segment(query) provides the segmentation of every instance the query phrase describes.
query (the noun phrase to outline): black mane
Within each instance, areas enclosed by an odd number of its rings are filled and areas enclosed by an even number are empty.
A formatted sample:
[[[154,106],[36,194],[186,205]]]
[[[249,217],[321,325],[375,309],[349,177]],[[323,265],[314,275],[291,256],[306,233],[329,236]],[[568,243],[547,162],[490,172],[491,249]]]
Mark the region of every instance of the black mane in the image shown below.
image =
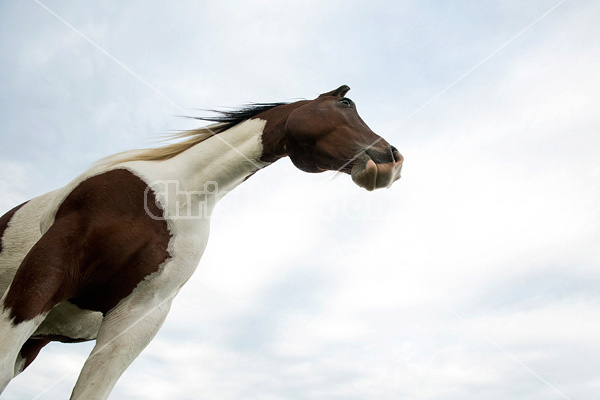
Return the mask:
[[[279,102],[275,103],[253,103],[245,105],[238,109],[224,111],[220,110],[207,110],[218,115],[213,116],[191,117],[198,120],[199,120],[222,124],[219,130],[219,132],[226,130],[261,113],[281,105],[289,104],[284,102]]]

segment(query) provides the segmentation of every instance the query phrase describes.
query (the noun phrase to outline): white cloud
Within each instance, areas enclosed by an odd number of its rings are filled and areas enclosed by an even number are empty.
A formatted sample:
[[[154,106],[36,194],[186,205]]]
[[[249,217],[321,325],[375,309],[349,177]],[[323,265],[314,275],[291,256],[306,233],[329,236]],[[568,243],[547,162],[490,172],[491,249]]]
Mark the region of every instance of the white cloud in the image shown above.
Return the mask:
[[[564,5],[393,132],[385,132],[429,98],[484,56],[541,13],[554,4],[476,6],[471,12],[485,19],[463,20],[454,14],[425,32],[418,21],[440,20],[436,10],[409,4],[392,11],[384,2],[369,10],[300,3],[291,12],[269,3],[233,9],[222,4],[176,8],[137,4],[118,8],[59,10],[102,44],[181,105],[205,107],[312,96],[350,77],[364,119],[405,154],[406,163],[402,179],[391,190],[366,193],[353,186],[348,176],[304,175],[285,160],[256,175],[225,199],[216,212],[210,243],[199,269],[177,299],[164,329],[118,383],[113,398],[316,399],[466,399],[558,399],[561,395],[530,372],[527,367],[572,399],[592,399],[600,384],[596,375],[598,324],[599,203],[598,128],[598,6],[591,3]],[[57,137],[52,143],[72,142],[58,149],[54,159],[22,161],[11,137],[1,136],[14,155],[3,153],[1,182],[8,194],[2,204],[6,210],[32,187],[45,187],[60,180],[48,181],[31,172],[53,163],[59,177],[74,176],[74,165],[129,146],[147,146],[148,137],[175,126],[168,114],[178,112],[92,49],[69,40],[65,49],[49,46],[45,57],[26,54],[31,64],[58,75],[57,82],[25,95],[65,101],[64,106],[37,104],[34,111]],[[38,361],[8,387],[6,399],[29,398],[67,371],[76,372],[90,345],[57,345],[43,351]],[[67,397],[77,376],[68,376],[45,397]],[[49,17],[38,25],[63,38],[65,28]],[[399,22],[382,17],[386,10],[401,20],[408,41],[400,41]],[[43,40],[26,29],[26,41],[44,50]],[[368,47],[391,46],[390,36],[398,41],[382,56]],[[3,116],[11,126],[22,124],[27,118]],[[75,63],[72,67],[53,54],[70,54]],[[76,161],[70,160],[73,148],[88,152]],[[471,34],[483,21],[487,24],[481,38]],[[439,55],[429,55],[426,50],[441,47],[452,44]],[[85,102],[77,113],[67,112],[75,101]],[[379,8],[378,21],[364,19]],[[145,24],[129,22],[135,13]],[[63,352],[74,352],[57,366]],[[102,150],[89,145],[103,142]]]

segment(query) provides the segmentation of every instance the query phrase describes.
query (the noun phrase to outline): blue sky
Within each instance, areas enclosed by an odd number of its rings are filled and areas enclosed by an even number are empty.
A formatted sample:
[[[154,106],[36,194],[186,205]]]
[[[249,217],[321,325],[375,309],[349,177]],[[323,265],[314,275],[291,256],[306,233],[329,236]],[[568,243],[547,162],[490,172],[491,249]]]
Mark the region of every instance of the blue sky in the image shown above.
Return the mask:
[[[600,6],[594,1],[566,1],[544,16],[558,1],[438,2],[270,2],[40,2],[98,46],[92,45],[36,1],[0,2],[0,162],[1,212],[29,198],[66,184],[98,159],[119,151],[150,146],[164,132],[195,127],[195,123],[177,116],[246,103],[311,98],[346,83],[363,119],[405,155],[404,177],[390,189],[366,194],[346,176],[304,174],[285,159],[257,174],[224,199],[215,212],[209,246],[195,275],[179,295],[161,332],[118,382],[112,397],[120,399],[508,399],[597,399],[599,391],[600,294],[599,135]],[[91,345],[49,345],[29,369],[11,383],[4,399],[67,398]]]

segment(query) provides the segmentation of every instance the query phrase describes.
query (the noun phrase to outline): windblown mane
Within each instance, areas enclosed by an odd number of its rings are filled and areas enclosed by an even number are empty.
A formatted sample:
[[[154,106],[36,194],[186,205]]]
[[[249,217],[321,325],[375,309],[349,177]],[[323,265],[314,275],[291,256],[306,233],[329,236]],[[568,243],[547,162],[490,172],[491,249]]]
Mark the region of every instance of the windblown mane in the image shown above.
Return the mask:
[[[179,141],[159,147],[122,152],[108,157],[103,160],[113,164],[134,161],[160,161],[172,158],[215,135],[225,131],[242,122],[252,118],[261,113],[276,107],[287,103],[280,102],[278,103],[253,103],[237,109],[224,111],[216,110],[209,111],[218,114],[214,116],[198,117],[190,117],[190,118],[204,121],[213,122],[213,124],[194,129],[171,133],[168,134],[167,140],[176,139],[181,139]]]

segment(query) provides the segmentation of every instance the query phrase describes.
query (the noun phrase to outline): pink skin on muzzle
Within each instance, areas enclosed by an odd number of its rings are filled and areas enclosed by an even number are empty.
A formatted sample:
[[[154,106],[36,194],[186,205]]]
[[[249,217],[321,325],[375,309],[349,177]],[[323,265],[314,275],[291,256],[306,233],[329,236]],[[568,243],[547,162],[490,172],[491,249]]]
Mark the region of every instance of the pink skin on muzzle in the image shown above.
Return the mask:
[[[377,164],[365,151],[355,159],[351,172],[351,176],[354,182],[359,186],[364,188],[369,191],[372,191],[379,188],[388,188],[396,181],[400,179],[402,166],[404,159],[402,155],[397,150],[392,149],[394,162],[382,163]]]

